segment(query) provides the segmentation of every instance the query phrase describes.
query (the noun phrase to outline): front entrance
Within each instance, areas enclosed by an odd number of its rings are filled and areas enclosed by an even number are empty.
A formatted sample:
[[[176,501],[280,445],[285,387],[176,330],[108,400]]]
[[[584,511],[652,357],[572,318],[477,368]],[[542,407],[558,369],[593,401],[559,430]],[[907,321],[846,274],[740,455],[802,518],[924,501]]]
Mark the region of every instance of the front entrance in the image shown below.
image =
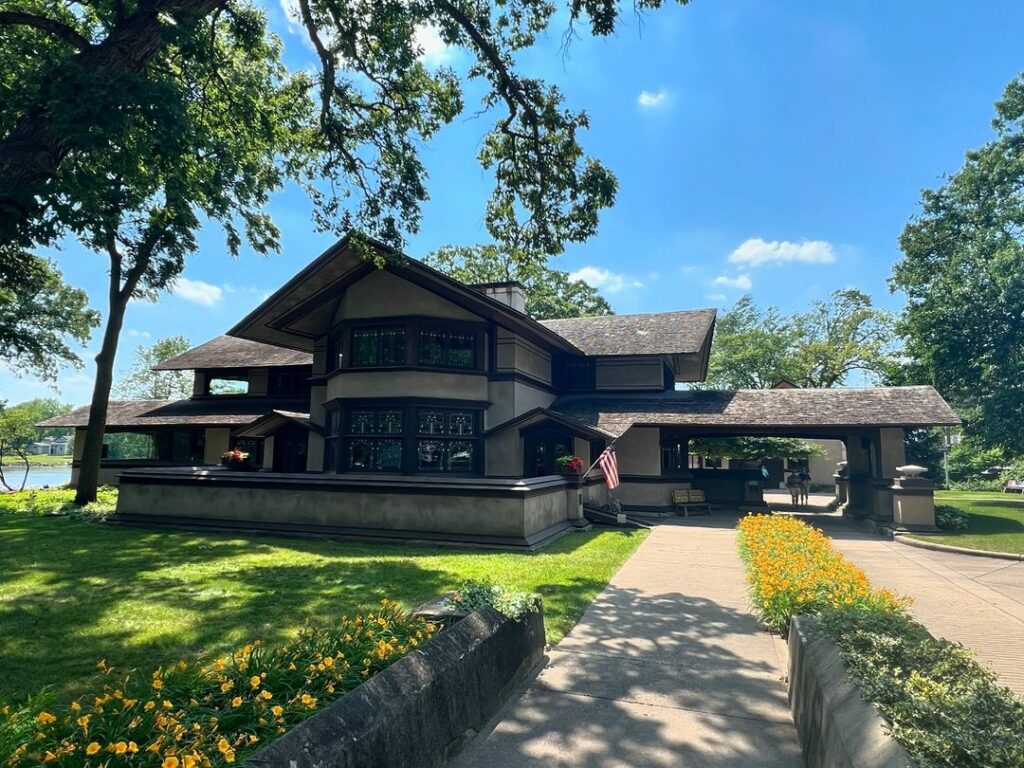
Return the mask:
[[[305,472],[307,467],[308,430],[294,425],[286,425],[273,434],[273,471],[285,473],[296,473]]]
[[[561,471],[556,461],[561,456],[572,455],[573,442],[571,436],[566,433],[549,429],[545,429],[524,434],[524,477],[534,477],[557,474]]]

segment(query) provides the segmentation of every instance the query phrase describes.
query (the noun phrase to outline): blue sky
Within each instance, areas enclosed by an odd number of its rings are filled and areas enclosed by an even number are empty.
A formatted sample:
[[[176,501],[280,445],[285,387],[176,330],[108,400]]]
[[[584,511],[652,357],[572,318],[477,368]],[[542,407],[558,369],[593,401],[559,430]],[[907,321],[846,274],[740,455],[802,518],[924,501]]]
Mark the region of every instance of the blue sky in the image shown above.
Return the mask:
[[[604,215],[597,237],[570,248],[555,263],[597,285],[619,314],[728,305],[745,292],[792,312],[838,288],[853,286],[872,294],[879,304],[898,310],[902,299],[888,293],[885,281],[898,254],[897,236],[917,207],[919,192],[960,167],[964,151],[991,138],[992,104],[1023,66],[1024,5],[1018,2],[767,3],[750,0],[697,0],[688,7],[672,6],[630,21],[610,40],[577,39],[565,54],[560,50],[562,25],[522,58],[523,70],[559,84],[572,107],[587,109],[593,126],[584,138],[587,149],[618,174],[618,204]],[[334,240],[312,230],[309,204],[300,192],[288,189],[274,198],[271,209],[283,232],[281,253],[265,259],[248,253],[233,261],[225,254],[221,233],[212,227],[202,232],[200,252],[191,259],[175,294],[130,306],[117,367],[128,365],[135,347],[177,332],[198,343],[220,334]],[[445,129],[425,151],[432,198],[425,207],[421,231],[409,240],[408,254],[420,257],[443,243],[470,244],[488,240],[481,219],[491,183],[474,159],[489,120],[464,117]],[[70,244],[55,256],[68,281],[85,288],[101,310],[106,282],[105,261]],[[292,66],[306,66],[311,56],[277,0],[263,0]],[[62,372],[59,397],[76,404],[89,401],[98,331],[84,354],[86,368]],[[13,402],[54,394],[49,385],[0,370],[0,398]],[[467,54],[445,49],[425,34],[428,62],[465,66]],[[474,113],[477,90],[467,91],[467,113]]]

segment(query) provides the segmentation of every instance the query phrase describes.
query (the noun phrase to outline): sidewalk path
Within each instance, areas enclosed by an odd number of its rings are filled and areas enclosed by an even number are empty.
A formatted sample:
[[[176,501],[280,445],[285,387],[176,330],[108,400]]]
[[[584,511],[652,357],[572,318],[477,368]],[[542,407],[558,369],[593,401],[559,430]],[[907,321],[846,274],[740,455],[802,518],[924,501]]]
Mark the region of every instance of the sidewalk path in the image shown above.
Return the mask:
[[[524,692],[505,707],[492,731],[481,735],[452,764],[458,768],[518,768],[522,766],[618,768],[652,767],[719,768],[798,768],[803,763],[783,684],[787,654],[785,643],[762,630],[749,612],[745,584],[735,541],[735,517],[713,517],[660,524],[591,605],[575,628],[550,653],[545,667]]]
[[[934,634],[958,642],[974,650],[978,659],[996,671],[1002,683],[1019,694],[1024,696],[1024,563],[918,549],[888,541],[856,530],[838,517],[810,516],[807,521],[820,526],[843,554],[862,568],[874,585],[887,587],[914,599],[910,612]]]

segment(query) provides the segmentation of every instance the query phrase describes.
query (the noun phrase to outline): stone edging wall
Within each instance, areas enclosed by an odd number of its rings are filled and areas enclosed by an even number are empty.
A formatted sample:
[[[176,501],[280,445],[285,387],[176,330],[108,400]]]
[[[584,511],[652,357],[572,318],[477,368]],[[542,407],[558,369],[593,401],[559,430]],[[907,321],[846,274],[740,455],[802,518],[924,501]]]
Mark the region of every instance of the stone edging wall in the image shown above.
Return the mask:
[[[873,704],[862,699],[859,688],[849,679],[837,647],[829,638],[811,636],[808,630],[814,619],[805,616],[792,618],[789,637],[789,700],[807,768],[915,768],[915,763],[906,752],[884,729],[884,720]]]
[[[430,768],[443,765],[485,725],[543,656],[545,641],[542,612],[538,611],[517,622],[488,607],[470,615],[417,650],[375,676],[245,761],[257,768],[376,768],[407,766]]]

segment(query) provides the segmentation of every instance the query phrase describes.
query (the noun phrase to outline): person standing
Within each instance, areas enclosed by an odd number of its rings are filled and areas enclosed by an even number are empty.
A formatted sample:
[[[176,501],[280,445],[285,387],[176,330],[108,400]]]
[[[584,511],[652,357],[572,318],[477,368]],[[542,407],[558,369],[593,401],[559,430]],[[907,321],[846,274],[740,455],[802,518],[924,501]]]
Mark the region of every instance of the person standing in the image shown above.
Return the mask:
[[[809,503],[809,492],[811,477],[805,468],[798,475],[800,486],[800,497],[801,503],[806,507]]]
[[[791,471],[789,475],[786,478],[786,485],[791,495],[791,502],[794,507],[799,506],[799,501],[801,489],[800,479],[795,471]]]

